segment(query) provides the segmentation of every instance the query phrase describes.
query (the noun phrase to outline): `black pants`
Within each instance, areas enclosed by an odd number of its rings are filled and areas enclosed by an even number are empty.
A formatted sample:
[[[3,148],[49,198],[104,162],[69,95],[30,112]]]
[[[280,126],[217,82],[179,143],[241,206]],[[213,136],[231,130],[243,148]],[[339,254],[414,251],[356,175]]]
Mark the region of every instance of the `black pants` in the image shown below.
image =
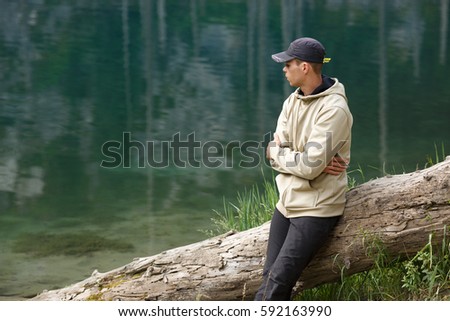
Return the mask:
[[[331,231],[337,223],[339,216],[327,218],[311,217],[301,217],[288,219],[276,209],[271,222],[266,259],[263,271],[263,282],[256,294],[255,300],[290,300],[292,290],[303,271],[326,240]]]

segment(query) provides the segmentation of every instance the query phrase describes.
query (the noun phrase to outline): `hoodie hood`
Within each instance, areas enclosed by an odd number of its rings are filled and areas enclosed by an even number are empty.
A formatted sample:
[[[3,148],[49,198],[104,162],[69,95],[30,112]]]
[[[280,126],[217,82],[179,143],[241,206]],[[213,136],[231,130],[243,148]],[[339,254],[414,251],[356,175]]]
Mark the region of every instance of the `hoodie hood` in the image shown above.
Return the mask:
[[[299,87],[295,92],[295,94],[298,99],[313,99],[324,96],[332,94],[337,94],[343,97],[347,102],[344,86],[339,82],[337,78],[332,78],[322,74],[322,84],[317,87],[310,95],[304,95],[304,94]]]

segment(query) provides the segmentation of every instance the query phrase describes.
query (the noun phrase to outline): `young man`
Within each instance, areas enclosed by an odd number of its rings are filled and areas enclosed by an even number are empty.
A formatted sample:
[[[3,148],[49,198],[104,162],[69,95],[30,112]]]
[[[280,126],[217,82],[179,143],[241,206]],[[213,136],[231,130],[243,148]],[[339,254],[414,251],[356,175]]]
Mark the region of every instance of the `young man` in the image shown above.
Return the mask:
[[[279,197],[271,223],[266,260],[263,272],[263,281],[254,300],[289,300],[294,286],[302,272],[320,248],[344,211],[347,182],[346,168],[350,157],[351,130],[353,119],[348,107],[344,87],[337,79],[322,75],[322,65],[331,59],[325,57],[325,49],[319,41],[311,38],[299,38],[291,43],[286,51],[272,55],[272,59],[279,63],[285,63],[283,70],[290,85],[297,88],[285,101],[277,123],[274,139],[268,146],[267,155],[273,169],[279,172],[276,178]]]

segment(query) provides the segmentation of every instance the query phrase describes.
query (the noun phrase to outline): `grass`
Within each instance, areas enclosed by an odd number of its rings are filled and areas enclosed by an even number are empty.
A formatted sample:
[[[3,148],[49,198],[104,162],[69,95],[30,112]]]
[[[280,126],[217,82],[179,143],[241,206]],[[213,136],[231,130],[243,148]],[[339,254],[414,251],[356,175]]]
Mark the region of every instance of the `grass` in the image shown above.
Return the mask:
[[[214,210],[216,217],[212,219],[214,228],[205,232],[210,236],[221,234],[231,230],[238,231],[246,230],[260,225],[270,220],[272,216],[275,205],[278,200],[278,195],[274,175],[269,179],[263,175],[263,182],[261,188],[255,184],[250,189],[246,189],[242,192],[238,192],[237,197],[235,202],[223,200],[223,208],[222,212]]]
[[[445,160],[446,156],[445,152],[444,143],[441,143],[440,150],[438,147],[436,143],[434,143],[434,150],[435,152],[434,159],[430,156],[429,155],[426,157],[427,161],[425,165],[425,167],[428,167],[438,163],[444,160]]]
[[[373,248],[367,254],[373,257],[375,263],[371,270],[345,277],[345,268],[342,268],[341,278],[339,282],[325,284],[312,289],[303,290],[295,299],[319,301],[324,300],[330,301],[339,300],[441,300],[450,300],[450,244],[448,236],[448,228],[444,226],[445,234],[442,243],[438,245],[432,245],[433,234],[429,238],[429,242],[412,258],[403,259],[398,257],[389,257],[379,241],[369,246]]]
[[[438,245],[433,245],[433,235],[429,235],[429,242],[414,256],[409,258],[393,257],[387,255],[381,242],[372,236],[367,244],[367,255],[374,260],[374,267],[370,270],[349,276],[345,276],[345,267],[342,268],[341,278],[339,282],[326,284],[304,291],[298,295],[297,300],[446,300],[450,300],[450,239],[448,235],[448,228],[444,227],[445,231],[442,243]],[[271,219],[272,213],[278,198],[274,176],[269,179],[265,177],[261,189],[256,185],[239,193],[235,202],[225,201],[221,212],[215,210],[216,216],[213,220],[215,228],[207,232],[211,236],[227,232],[231,230],[241,231],[258,226]],[[445,159],[444,145],[439,149],[435,143],[435,153],[434,158],[427,155],[426,168]],[[365,182],[363,170],[359,167],[356,169],[348,172],[349,189],[358,186],[355,173]]]

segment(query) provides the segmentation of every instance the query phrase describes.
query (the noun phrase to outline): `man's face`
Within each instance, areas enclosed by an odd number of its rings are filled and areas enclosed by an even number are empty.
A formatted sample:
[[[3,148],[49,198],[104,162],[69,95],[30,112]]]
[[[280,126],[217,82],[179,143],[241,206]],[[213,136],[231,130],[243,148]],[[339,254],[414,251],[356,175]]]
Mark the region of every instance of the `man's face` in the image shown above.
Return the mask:
[[[287,79],[292,87],[301,87],[302,82],[303,82],[304,73],[302,69],[303,62],[294,59],[287,62],[285,64],[283,71],[285,74],[286,79]]]

